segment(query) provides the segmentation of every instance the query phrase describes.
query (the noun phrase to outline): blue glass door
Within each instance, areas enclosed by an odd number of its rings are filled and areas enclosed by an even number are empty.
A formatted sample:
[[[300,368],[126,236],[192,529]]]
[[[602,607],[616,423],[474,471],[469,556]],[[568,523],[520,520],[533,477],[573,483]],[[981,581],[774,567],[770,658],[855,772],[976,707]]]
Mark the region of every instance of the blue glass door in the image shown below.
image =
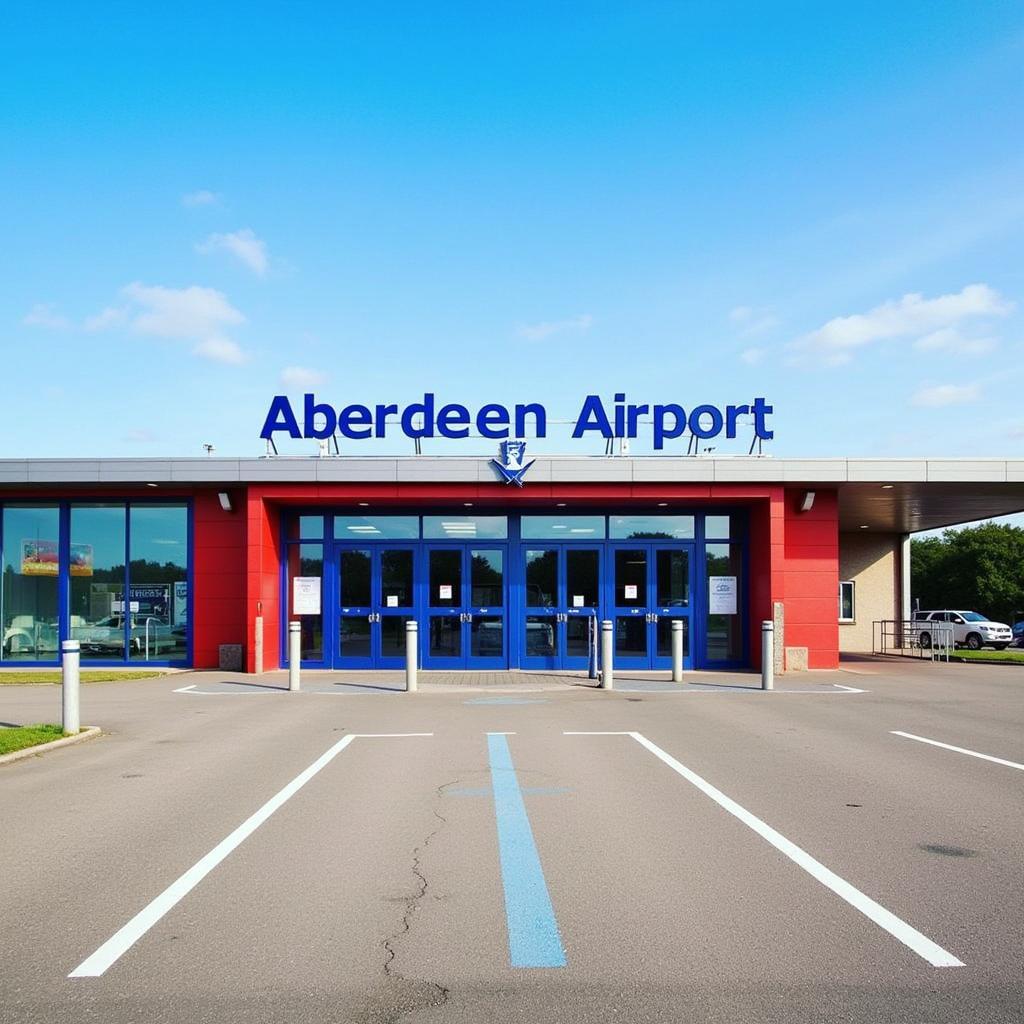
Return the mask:
[[[338,668],[396,668],[404,665],[405,649],[405,622],[414,614],[415,592],[415,549],[411,546],[381,545],[340,545],[337,552],[338,594],[339,598],[337,642],[335,648],[334,665]]]
[[[671,633],[673,620],[678,619],[684,622],[684,667],[692,667],[689,637],[693,566],[692,544],[629,543],[611,546],[611,617],[614,623],[615,665],[628,669],[658,669],[671,667]]]
[[[423,644],[423,665],[430,668],[507,668],[507,596],[504,545],[473,544],[469,545],[429,545],[426,550],[427,572],[426,629]]]
[[[521,665],[526,668],[586,669],[589,663],[591,634],[599,612],[601,557],[601,548],[536,542],[523,545],[524,588],[523,656]]]
[[[373,668],[373,660],[371,628],[374,619],[372,594],[373,566],[373,547],[339,546],[337,554],[339,607],[337,641],[335,649],[335,668]]]

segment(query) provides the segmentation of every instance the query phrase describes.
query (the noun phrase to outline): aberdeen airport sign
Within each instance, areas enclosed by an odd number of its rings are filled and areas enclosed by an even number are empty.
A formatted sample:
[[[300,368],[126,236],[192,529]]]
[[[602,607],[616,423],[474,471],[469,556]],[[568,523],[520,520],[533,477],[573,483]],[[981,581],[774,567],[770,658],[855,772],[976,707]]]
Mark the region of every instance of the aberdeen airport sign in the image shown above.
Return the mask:
[[[287,396],[274,396],[260,436],[271,441],[277,433],[296,439],[327,439],[337,434],[350,439],[385,438],[389,416],[398,420],[399,432],[410,438],[469,438],[472,427],[483,438],[500,439],[547,436],[547,414],[543,404],[517,404],[511,408],[495,403],[481,405],[474,415],[467,406],[456,403],[438,405],[434,393],[426,393],[422,401],[399,408],[398,404],[349,405],[336,409],[326,402],[317,402],[315,394],[305,394],[300,419]],[[687,431],[697,439],[736,438],[739,417],[752,416],[755,437],[766,441],[774,437],[765,420],[774,411],[764,398],[756,398],[749,404],[718,406],[704,404],[692,407],[688,412],[681,404],[626,404],[624,393],[616,393],[610,410],[598,395],[588,395],[575,421],[572,436],[575,440],[594,433],[606,439],[632,439],[638,436],[641,417],[650,417],[654,450],[662,450],[665,441],[683,436]]]

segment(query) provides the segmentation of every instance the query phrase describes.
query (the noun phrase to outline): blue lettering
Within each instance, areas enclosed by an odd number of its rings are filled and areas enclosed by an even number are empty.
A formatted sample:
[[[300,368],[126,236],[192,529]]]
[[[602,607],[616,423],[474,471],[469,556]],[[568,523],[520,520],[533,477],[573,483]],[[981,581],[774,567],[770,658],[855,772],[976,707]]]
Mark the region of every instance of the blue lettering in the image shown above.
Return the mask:
[[[326,403],[316,404],[314,394],[308,392],[304,397],[304,412],[303,437],[308,438],[324,439],[330,437],[334,434],[337,427],[337,416],[332,406]],[[324,418],[324,424],[321,428],[316,425],[316,416],[321,414]]]
[[[464,438],[469,436],[470,412],[463,404],[450,404],[442,407],[437,413],[437,429],[441,436],[452,438]]]
[[[574,439],[580,438],[587,430],[597,430],[606,438],[613,438],[612,429],[599,395],[588,395],[581,410],[572,435]]]
[[[434,411],[435,397],[433,393],[426,393],[423,403],[415,403],[406,407],[401,418],[402,432],[410,438],[434,437]],[[422,416],[422,426],[417,428],[413,424],[413,418],[418,415]]]
[[[757,437],[763,439],[772,439],[774,435],[774,431],[767,429],[765,423],[765,417],[769,414],[773,413],[773,407],[766,404],[765,398],[755,398],[751,410],[755,419],[755,432]]]
[[[655,450],[662,450],[664,446],[664,440],[677,438],[682,435],[686,428],[687,420],[686,412],[680,405],[672,403],[665,405],[655,405],[653,413],[653,446]],[[665,425],[665,416],[670,414],[673,418],[673,424],[669,429]]]
[[[362,405],[351,405],[343,408],[338,415],[337,423],[339,432],[345,437],[355,439],[366,439],[372,436],[373,417],[369,408]]]
[[[279,395],[274,397],[267,415],[260,437],[264,439],[272,439],[273,434],[278,431],[285,431],[293,438],[301,438],[302,434],[289,400],[286,396]]]
[[[498,404],[486,404],[479,410],[476,419],[476,425],[479,432],[483,437],[498,439],[509,438],[509,414],[506,408]]]
[[[516,438],[526,437],[525,416],[532,414],[535,419],[535,437],[541,438],[546,436],[546,411],[542,405],[537,404],[515,405]]]
[[[721,432],[723,424],[723,417],[721,411],[712,405],[702,405],[693,409],[688,420],[688,426],[691,433],[699,439],[708,439],[716,436]],[[701,417],[706,415],[711,417],[711,428],[704,428],[701,424]]]

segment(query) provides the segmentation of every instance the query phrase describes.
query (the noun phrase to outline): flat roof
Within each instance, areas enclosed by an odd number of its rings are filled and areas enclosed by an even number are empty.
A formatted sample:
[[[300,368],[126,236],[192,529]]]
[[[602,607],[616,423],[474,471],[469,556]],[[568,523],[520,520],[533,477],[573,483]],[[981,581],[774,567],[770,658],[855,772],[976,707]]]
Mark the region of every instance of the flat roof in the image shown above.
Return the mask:
[[[537,456],[525,480],[529,483],[655,483],[740,484],[767,483],[838,489],[841,530],[853,530],[865,525],[872,529],[914,532],[1024,511],[1024,459],[918,458],[883,459],[837,458],[798,459],[757,456]],[[0,497],[4,488],[73,485],[137,485],[146,483],[217,486],[277,483],[492,483],[499,479],[489,457],[446,456],[365,457],[333,456],[234,458],[212,457],[132,459],[0,459]]]

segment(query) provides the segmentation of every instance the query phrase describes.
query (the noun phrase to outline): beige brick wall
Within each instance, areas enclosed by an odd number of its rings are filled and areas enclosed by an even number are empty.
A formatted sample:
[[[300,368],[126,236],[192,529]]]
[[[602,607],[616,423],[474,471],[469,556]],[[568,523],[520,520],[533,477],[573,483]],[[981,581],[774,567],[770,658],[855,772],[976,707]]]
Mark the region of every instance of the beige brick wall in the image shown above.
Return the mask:
[[[893,619],[899,615],[899,588],[898,584],[900,535],[860,532],[839,534],[840,581],[855,581],[855,623],[839,623],[839,646],[841,652],[870,652],[872,648],[872,624],[874,620]]]

